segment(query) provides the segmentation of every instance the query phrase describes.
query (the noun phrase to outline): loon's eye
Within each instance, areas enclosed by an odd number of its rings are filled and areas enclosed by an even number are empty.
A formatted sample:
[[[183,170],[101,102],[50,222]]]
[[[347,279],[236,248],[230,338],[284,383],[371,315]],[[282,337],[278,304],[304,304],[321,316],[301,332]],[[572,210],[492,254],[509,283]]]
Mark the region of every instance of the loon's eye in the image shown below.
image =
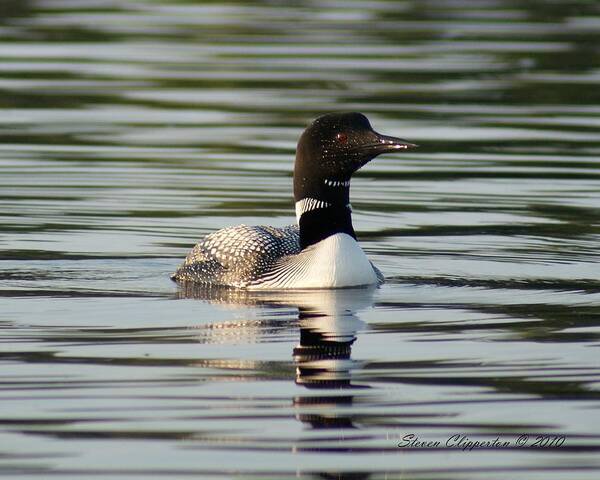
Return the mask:
[[[343,144],[347,143],[348,139],[348,137],[346,133],[341,132],[336,135],[336,140],[337,138],[338,142]]]

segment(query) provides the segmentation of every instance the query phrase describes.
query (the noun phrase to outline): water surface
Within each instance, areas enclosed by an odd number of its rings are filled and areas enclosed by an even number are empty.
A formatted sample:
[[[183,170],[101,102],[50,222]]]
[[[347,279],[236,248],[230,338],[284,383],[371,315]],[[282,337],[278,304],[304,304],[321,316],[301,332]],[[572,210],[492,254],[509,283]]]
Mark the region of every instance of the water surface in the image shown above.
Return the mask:
[[[0,30],[0,474],[22,478],[189,478],[262,478],[593,479],[600,473],[600,367],[597,359],[600,334],[600,10],[596,2],[434,1],[202,2],[198,1],[3,1]],[[318,114],[339,109],[366,112],[376,130],[420,143],[421,149],[378,158],[357,174],[351,190],[354,224],[365,251],[388,277],[381,289],[266,294],[180,289],[167,278],[197,239],[221,227],[243,223],[283,226],[294,221],[290,182],[295,144],[304,126]],[[510,445],[465,451],[446,441],[456,435],[487,443],[496,438]],[[564,439],[561,446],[532,448],[536,436]],[[441,446],[398,448],[406,435]]]

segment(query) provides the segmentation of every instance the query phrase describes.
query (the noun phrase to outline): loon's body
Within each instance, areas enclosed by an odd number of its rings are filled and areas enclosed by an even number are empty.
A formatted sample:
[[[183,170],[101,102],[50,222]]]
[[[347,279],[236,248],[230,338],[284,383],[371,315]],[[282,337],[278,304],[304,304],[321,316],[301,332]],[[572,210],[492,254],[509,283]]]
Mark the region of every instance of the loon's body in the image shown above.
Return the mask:
[[[173,278],[179,281],[189,281],[212,285],[220,285],[251,289],[290,289],[335,288],[383,283],[383,275],[370,263],[357,241],[346,233],[333,234],[313,245],[301,250],[299,228],[295,225],[282,228],[240,225],[223,229],[211,234],[194,247]]]
[[[381,135],[373,131],[365,116],[359,113],[326,114],[313,122],[305,131],[299,140],[294,171],[294,192],[298,225],[279,228],[268,226],[238,226],[226,228],[209,235],[194,247],[172,278],[179,282],[192,282],[209,286],[225,286],[250,289],[285,289],[338,288],[370,285],[383,283],[383,275],[367,258],[357,241],[352,225],[349,198],[350,179],[353,173],[377,155],[414,146],[401,139]]]

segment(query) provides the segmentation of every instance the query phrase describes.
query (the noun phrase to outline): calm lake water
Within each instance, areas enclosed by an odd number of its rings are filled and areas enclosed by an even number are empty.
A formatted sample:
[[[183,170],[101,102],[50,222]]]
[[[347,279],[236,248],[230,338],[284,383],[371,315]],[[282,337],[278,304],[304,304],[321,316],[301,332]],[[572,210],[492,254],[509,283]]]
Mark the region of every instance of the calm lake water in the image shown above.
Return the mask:
[[[22,478],[142,478],[563,479],[597,479],[600,469],[600,4],[586,1],[485,0],[373,1],[300,1],[3,0],[0,13],[0,475]],[[291,177],[296,140],[310,119],[336,109],[367,113],[376,130],[421,144],[418,150],[379,158],[359,173],[352,184],[353,221],[364,250],[388,278],[383,288],[279,294],[181,290],[168,278],[197,239],[221,227],[243,223],[282,226],[294,222]],[[397,446],[417,437],[430,446]],[[469,440],[487,447],[463,451]]]

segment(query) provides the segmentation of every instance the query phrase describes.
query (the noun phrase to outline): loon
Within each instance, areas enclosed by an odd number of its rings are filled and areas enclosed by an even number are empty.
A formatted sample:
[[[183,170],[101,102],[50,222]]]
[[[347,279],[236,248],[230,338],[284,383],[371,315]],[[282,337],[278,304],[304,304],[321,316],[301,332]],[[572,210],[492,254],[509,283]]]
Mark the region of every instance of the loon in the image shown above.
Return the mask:
[[[416,147],[407,141],[375,132],[366,117],[360,113],[329,113],[319,117],[302,133],[297,146],[293,183],[297,225],[280,228],[269,226],[250,226],[242,225],[221,229],[207,236],[191,250],[183,263],[171,278],[178,283],[193,282],[197,285],[211,287],[217,286],[242,288],[251,290],[266,289],[271,290],[356,287],[381,284],[384,280],[382,273],[368,259],[358,243],[351,219],[351,206],[349,201],[350,179],[355,172],[378,155]]]

